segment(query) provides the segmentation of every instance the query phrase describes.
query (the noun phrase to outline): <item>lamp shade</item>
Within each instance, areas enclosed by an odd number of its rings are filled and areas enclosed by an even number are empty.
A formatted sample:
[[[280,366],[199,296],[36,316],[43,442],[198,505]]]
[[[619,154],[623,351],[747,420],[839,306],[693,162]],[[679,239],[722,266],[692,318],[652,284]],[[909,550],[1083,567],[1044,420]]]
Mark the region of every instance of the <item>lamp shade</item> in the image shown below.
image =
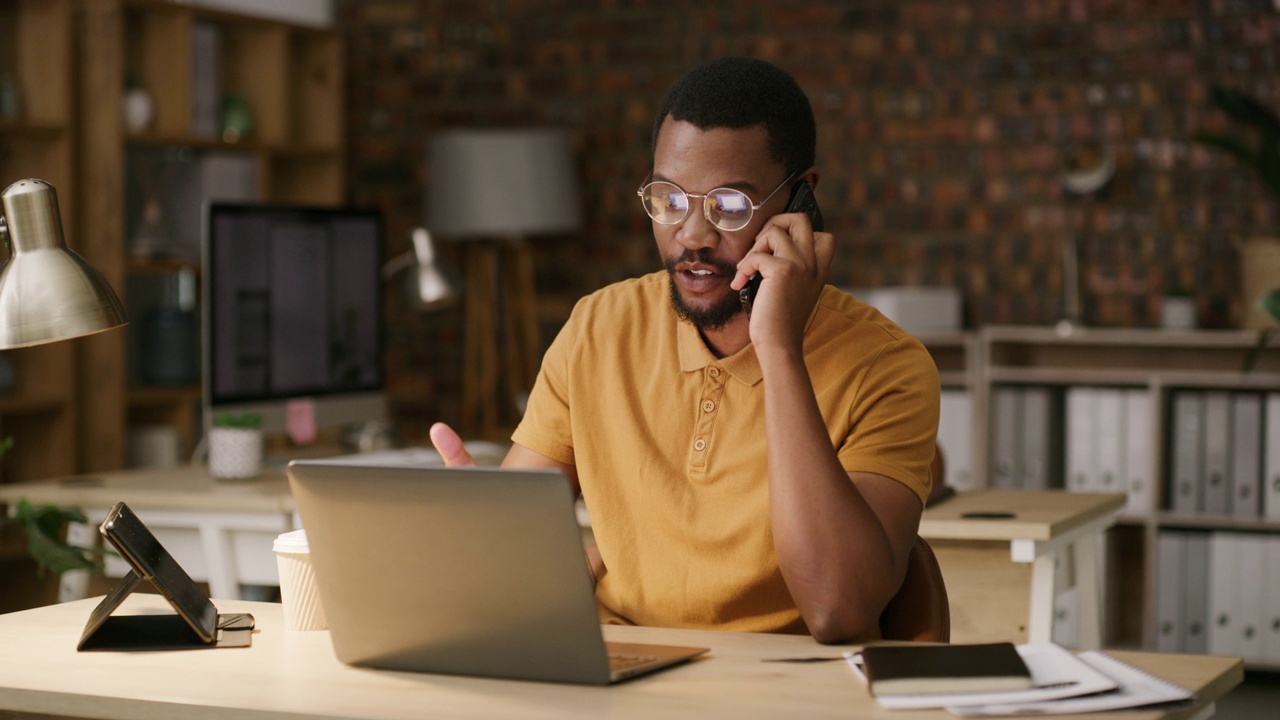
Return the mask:
[[[122,305],[104,278],[77,254],[67,247],[64,241],[55,188],[50,183],[36,179],[26,179],[9,186],[0,197],[0,231],[12,255],[0,272],[0,349],[24,347],[95,333],[125,324],[126,316]]]
[[[555,128],[520,128],[516,129],[459,129],[440,132],[430,139],[428,153],[430,184],[426,205],[428,228],[441,239],[456,240],[502,237],[518,237],[571,232],[581,228],[582,209],[568,134]]]
[[[430,233],[424,228],[420,227],[413,230],[411,237],[414,249],[389,261],[383,268],[383,278],[391,279],[403,273],[407,276],[409,293],[415,307],[421,311],[437,310],[451,305],[457,298],[457,288],[437,261]]]

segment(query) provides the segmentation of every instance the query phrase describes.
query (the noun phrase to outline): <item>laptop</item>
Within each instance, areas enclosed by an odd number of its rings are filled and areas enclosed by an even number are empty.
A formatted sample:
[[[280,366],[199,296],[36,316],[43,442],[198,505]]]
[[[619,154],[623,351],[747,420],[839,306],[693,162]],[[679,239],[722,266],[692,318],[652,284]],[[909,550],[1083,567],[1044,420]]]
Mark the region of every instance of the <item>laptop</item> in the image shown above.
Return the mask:
[[[704,648],[608,643],[603,638],[568,479],[559,471],[342,464],[295,460],[288,464],[287,476],[310,546],[315,577],[338,659],[347,664],[397,670],[604,685],[682,662],[708,651]]]

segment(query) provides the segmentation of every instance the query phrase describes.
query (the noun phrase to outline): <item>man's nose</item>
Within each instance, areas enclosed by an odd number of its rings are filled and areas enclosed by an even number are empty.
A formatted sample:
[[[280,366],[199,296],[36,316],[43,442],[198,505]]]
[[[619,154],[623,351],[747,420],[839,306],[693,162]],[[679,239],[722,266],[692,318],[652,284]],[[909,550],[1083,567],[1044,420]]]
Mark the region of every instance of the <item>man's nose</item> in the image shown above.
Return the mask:
[[[692,250],[717,246],[720,239],[719,230],[706,219],[702,206],[698,205],[692,208],[677,230],[675,239],[683,246]]]

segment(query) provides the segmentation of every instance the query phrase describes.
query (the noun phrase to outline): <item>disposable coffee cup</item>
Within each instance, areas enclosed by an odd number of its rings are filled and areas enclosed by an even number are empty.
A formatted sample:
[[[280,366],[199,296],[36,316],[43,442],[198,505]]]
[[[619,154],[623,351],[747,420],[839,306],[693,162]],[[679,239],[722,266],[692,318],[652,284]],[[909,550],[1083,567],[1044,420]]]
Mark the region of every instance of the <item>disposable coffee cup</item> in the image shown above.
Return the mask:
[[[305,530],[301,529],[279,535],[273,545],[277,560],[283,609],[286,627],[291,630],[322,630],[328,627],[316,584]]]

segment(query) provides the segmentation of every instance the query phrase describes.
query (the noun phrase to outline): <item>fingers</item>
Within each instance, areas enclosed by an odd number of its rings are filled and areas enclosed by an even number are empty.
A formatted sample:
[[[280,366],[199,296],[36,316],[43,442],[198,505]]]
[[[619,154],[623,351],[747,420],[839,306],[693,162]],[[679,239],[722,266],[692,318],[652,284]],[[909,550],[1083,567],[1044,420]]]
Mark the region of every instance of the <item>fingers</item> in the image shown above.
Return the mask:
[[[477,465],[476,461],[466,450],[460,437],[454,430],[444,423],[434,423],[429,430],[429,436],[435,448],[440,454],[446,466],[456,466]]]
[[[807,217],[800,213],[785,213],[771,217],[757,236],[752,247],[739,263],[731,287],[741,289],[749,277],[762,268],[771,265],[779,267],[781,263],[775,262],[775,258],[797,266],[824,279],[834,256],[834,236],[830,233],[812,231]]]

